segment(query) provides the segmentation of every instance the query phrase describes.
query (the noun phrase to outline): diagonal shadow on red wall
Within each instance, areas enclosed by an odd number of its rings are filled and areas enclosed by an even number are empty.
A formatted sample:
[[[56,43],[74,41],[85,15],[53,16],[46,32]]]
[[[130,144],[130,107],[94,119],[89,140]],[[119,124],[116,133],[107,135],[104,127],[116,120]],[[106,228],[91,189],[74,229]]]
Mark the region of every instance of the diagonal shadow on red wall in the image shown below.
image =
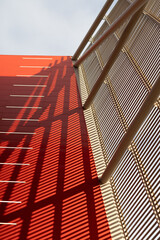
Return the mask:
[[[6,164],[0,164],[0,177],[1,183],[0,200],[5,201],[16,201],[20,203],[6,202],[2,202],[0,208],[0,223],[9,223],[1,226],[0,239],[111,239],[109,227],[103,203],[95,166],[80,99],[77,87],[75,74],[70,57],[54,57],[46,63],[46,59],[34,59],[25,61],[26,65],[30,66],[47,65],[39,71],[22,66],[20,67],[22,56],[8,56],[8,64],[12,61],[19,61],[19,66],[14,68],[15,74],[20,76],[4,76],[0,77],[1,85],[1,93],[0,147],[0,162]],[[11,108],[11,106],[25,106],[25,108]],[[27,165],[9,165],[11,163],[25,164]],[[7,56],[1,56],[2,61]],[[35,86],[19,86],[24,85],[37,85]],[[24,73],[32,76],[23,76]],[[17,181],[15,182],[2,182],[4,181]],[[14,134],[16,132],[25,134]]]

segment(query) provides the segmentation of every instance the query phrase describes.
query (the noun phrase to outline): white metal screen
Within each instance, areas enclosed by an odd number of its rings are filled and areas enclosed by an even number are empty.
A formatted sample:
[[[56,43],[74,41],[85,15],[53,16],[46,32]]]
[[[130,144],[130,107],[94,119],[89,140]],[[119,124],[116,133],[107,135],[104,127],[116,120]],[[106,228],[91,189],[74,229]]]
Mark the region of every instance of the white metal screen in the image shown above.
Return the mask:
[[[159,14],[160,10],[158,0],[150,0],[145,8],[118,57],[108,74],[103,84],[97,94],[92,105],[92,110],[94,115],[97,128],[102,143],[102,147],[106,164],[111,160],[119,144],[143,103],[159,75],[159,56],[158,52],[159,48]],[[118,167],[110,180],[125,239],[158,240],[160,236],[159,227],[159,167],[158,163],[159,151],[159,126],[160,102],[158,98],[150,113],[123,156]],[[125,23],[113,34],[112,34],[91,54],[83,62],[80,66],[88,93],[89,94],[101,72],[105,64],[108,60],[127,23]],[[106,16],[104,22],[93,38],[89,47],[97,40],[123,11],[131,4],[131,0],[119,0],[108,16]]]

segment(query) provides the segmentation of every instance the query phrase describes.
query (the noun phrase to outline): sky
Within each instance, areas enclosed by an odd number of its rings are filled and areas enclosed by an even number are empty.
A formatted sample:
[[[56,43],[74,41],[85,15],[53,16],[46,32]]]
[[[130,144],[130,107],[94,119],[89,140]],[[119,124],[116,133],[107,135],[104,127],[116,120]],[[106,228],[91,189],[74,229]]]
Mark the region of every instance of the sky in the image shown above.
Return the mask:
[[[106,1],[104,0],[0,0],[0,54],[31,55],[57,55],[72,56],[100,11]]]

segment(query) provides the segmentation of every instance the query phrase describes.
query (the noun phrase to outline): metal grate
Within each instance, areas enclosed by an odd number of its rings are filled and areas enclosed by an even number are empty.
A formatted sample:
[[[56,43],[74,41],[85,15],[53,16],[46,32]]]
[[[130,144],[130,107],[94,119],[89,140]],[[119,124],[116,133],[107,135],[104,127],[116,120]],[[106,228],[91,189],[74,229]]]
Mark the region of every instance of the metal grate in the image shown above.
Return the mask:
[[[109,57],[111,54],[116,45],[118,40],[117,40],[113,34],[111,35],[102,43],[98,49],[99,50],[97,50],[100,55],[103,65],[104,65],[104,63],[108,61]]]
[[[159,75],[158,61],[159,57],[158,53],[159,43],[159,8],[158,1],[154,1],[150,0],[147,4],[117,59],[106,77],[104,83],[99,90],[93,102],[92,108],[99,136],[101,139],[102,148],[105,158],[107,164],[111,159],[128,128],[134,119]],[[124,235],[126,239],[143,240],[158,240],[160,236],[159,227],[159,186],[159,170],[158,159],[159,153],[158,149],[159,145],[158,138],[160,107],[158,100],[145,121],[137,133],[130,146],[123,156],[119,165],[112,176],[111,183],[113,193]],[[88,94],[94,85],[123,31],[126,24],[125,22],[114,34],[110,35],[81,65],[79,69],[83,69],[83,74],[88,92]],[[119,0],[102,25],[93,38],[93,41],[97,40],[106,30],[111,23],[130,5],[131,1],[127,0]]]
[[[154,17],[158,20],[158,19],[160,16],[159,1],[155,0],[150,1],[152,0],[150,0],[147,5],[145,9],[147,12],[148,12]]]
[[[102,70],[97,57],[96,53],[93,52],[87,59],[88,60],[84,61],[84,67],[85,73],[88,83],[89,89],[93,89],[92,88],[96,81]]]
[[[104,22],[100,28],[95,35],[93,39],[95,43],[95,41],[104,33],[104,30],[105,32],[108,27],[108,24],[105,20]]]
[[[127,48],[131,59],[139,70],[142,76],[148,85],[151,86],[149,83],[153,84],[158,77],[159,70],[157,66],[157,65],[159,58],[159,32],[160,34],[158,22],[156,22],[151,18],[149,18],[145,15],[143,15],[136,26],[134,31],[133,32],[132,36],[126,44],[126,48]],[[147,62],[146,59],[146,55],[147,57]]]
[[[118,100],[117,100],[120,105],[121,108],[125,119],[127,123],[127,126],[131,124],[132,121],[136,115],[143,101],[147,94],[147,90],[145,86],[141,80],[140,76],[135,69],[132,63],[128,58],[125,53],[121,52],[116,62],[109,73],[109,74],[113,88]],[[126,74],[126,73],[130,73],[131,74]]]
[[[114,22],[121,14],[124,11],[128,8],[131,3],[131,1],[125,0],[120,0],[122,1],[118,1],[115,7],[107,17],[107,19],[110,23],[110,24]],[[121,35],[123,31],[129,20],[127,21],[118,28],[116,32],[120,35]]]
[[[158,186],[159,182],[158,159],[158,128],[159,112],[158,108],[154,107],[151,112],[147,119],[137,134],[134,140],[137,147],[136,151],[139,158],[137,160],[132,147],[128,150],[126,152],[119,166],[115,172],[113,176],[123,214],[125,222],[127,226],[128,231],[129,239],[158,239],[159,230],[158,223]],[[141,170],[139,167],[140,164]],[[155,206],[154,208],[153,203]]]

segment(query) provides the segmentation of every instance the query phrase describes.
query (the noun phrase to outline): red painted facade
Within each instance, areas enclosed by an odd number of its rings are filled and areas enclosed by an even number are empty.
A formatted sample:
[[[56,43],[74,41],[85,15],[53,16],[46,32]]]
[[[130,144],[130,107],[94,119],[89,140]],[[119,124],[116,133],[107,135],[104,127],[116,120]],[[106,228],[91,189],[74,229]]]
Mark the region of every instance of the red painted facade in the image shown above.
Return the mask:
[[[96,170],[87,131],[80,99],[77,87],[76,78],[70,57],[34,56],[0,56],[0,147],[0,163],[18,163],[27,165],[14,165],[0,164],[0,197],[1,203],[0,208],[0,223],[6,223],[0,225],[0,240],[20,239],[111,239],[109,227],[104,207]],[[3,201],[15,201],[18,203],[10,202],[1,202]],[[17,181],[15,182],[5,182],[3,181]]]

